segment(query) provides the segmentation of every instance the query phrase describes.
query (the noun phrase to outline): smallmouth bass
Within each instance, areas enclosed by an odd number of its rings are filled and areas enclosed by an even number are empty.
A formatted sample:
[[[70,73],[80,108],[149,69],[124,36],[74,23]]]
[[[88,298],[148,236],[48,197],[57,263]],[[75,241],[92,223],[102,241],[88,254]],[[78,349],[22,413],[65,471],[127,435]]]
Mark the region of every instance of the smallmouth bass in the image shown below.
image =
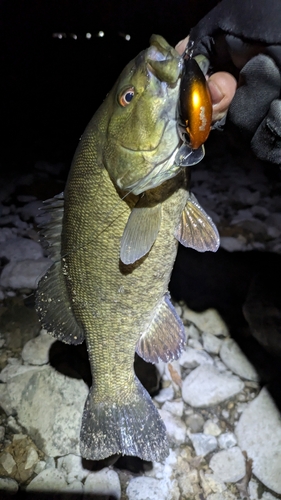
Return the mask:
[[[167,361],[178,358],[184,346],[185,338],[183,325],[170,301],[167,291],[172,267],[176,256],[178,241],[199,251],[218,250],[219,237],[215,226],[188,189],[189,171],[176,164],[175,159],[181,143],[177,127],[179,90],[183,59],[161,36],[152,35],[149,47],[126,66],[115,85],[86,128],[75,154],[64,193],[46,202],[46,210],[50,215],[50,223],[43,230],[54,263],[39,282],[36,301],[36,308],[42,324],[51,335],[66,343],[79,344],[86,340],[93,380],[83,413],[80,440],[81,455],[87,459],[100,460],[114,454],[134,455],[146,460],[161,460],[169,453],[165,427],[149,395],[135,376],[133,366],[135,351],[147,361],[155,363],[160,359]]]

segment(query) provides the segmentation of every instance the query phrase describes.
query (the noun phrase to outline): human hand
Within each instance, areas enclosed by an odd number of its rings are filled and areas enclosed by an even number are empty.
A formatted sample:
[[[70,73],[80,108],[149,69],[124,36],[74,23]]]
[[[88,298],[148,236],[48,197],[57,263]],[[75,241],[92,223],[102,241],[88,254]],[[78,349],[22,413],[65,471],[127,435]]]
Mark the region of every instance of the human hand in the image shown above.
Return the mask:
[[[232,123],[251,144],[252,149],[258,158],[281,165],[281,102],[280,98],[281,80],[280,72],[281,66],[281,36],[280,32],[281,18],[281,9],[280,0],[234,0],[223,0],[191,30],[190,38],[194,43],[193,55],[203,54],[210,60],[210,88],[213,99],[216,98],[212,90],[212,85],[219,85],[221,75],[217,71],[227,70],[238,79],[238,88],[232,100],[225,101],[229,108],[227,119],[227,125]],[[225,80],[224,95],[230,97],[232,92],[229,87],[229,77],[223,72]],[[217,106],[222,106],[223,102],[217,94]]]

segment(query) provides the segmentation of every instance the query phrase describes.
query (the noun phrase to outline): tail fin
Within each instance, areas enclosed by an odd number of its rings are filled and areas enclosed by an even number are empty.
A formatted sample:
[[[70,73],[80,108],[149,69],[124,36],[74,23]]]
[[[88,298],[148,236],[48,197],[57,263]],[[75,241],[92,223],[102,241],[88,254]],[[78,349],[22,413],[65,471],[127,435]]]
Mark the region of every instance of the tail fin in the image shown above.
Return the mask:
[[[151,461],[159,461],[164,459],[168,454],[168,446],[165,426],[149,395],[136,377],[136,389],[130,401],[114,403],[106,401],[99,403],[95,403],[93,387],[91,389],[85,404],[82,420],[80,439],[80,447],[81,455],[85,458],[93,460],[101,460],[114,454],[130,455],[137,456],[144,460]]]

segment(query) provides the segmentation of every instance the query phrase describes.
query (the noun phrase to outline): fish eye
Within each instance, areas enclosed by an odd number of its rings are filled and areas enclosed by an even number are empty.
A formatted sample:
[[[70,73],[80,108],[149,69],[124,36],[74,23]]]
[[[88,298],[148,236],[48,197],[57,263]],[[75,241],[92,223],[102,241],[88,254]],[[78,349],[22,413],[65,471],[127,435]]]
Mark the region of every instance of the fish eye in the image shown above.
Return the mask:
[[[120,94],[118,100],[120,105],[124,107],[128,106],[132,100],[134,96],[134,87],[129,87],[131,88],[128,88]]]

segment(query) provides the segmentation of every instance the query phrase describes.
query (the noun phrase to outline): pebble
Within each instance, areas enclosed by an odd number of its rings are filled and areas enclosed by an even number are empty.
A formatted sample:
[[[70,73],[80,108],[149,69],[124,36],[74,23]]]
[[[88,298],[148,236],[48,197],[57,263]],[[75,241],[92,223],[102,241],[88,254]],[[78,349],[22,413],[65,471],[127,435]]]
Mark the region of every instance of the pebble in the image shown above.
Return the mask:
[[[172,414],[178,417],[182,417],[184,408],[184,404],[182,400],[178,400],[180,401],[167,401],[163,404],[162,409],[163,410],[169,411]]]
[[[220,352],[220,356],[224,364],[234,373],[245,379],[254,381],[258,381],[258,374],[253,366],[248,360],[238,345],[233,339],[229,338],[224,340],[222,344]]]
[[[179,359],[179,363],[181,367],[188,368],[194,368],[200,365],[204,364],[208,364],[213,365],[213,360],[209,354],[202,350],[198,350],[190,347],[186,347],[186,348],[182,353]]]
[[[211,494],[207,496],[206,500],[237,500],[237,496],[228,491],[223,491],[225,492],[211,493]]]
[[[11,406],[17,413],[17,419],[37,445],[45,454],[52,457],[65,455],[70,453],[79,454],[79,439],[81,419],[84,403],[88,393],[88,388],[82,380],[72,379],[61,374],[50,366],[43,366],[26,372],[20,375],[12,377],[6,384],[6,393],[11,397]],[[70,407],[71,405],[71,418],[69,418]]]
[[[222,431],[218,425],[218,424],[214,422],[211,420],[207,420],[204,424],[203,430],[204,434],[207,434],[212,435],[216,437],[220,435]]]
[[[65,474],[68,483],[71,483],[77,480],[82,481],[88,476],[89,470],[84,468],[82,462],[82,457],[72,454],[68,455],[64,456],[57,459],[57,466],[58,470]]]
[[[250,402],[242,414],[235,430],[239,446],[241,447],[242,451],[246,451],[248,457],[253,460],[253,474],[270,489],[281,495],[281,476],[280,472],[281,456],[281,423],[280,414],[266,388],[263,388],[257,398]]]
[[[236,446],[229,449],[220,451],[212,456],[208,466],[213,470],[214,474],[218,477],[224,482],[236,482],[243,478],[246,473],[245,458],[242,453],[239,447]]]
[[[0,441],[4,441],[3,440],[5,436],[5,428],[4,426],[0,426]]]
[[[200,415],[196,414],[192,414],[187,418],[186,423],[191,433],[198,433],[203,430],[204,422],[204,418]]]
[[[237,444],[237,440],[234,433],[230,432],[228,432],[221,434],[218,438],[218,440],[220,448],[227,449],[231,448]]]
[[[7,473],[9,475],[12,473],[13,469],[16,465],[16,463],[13,457],[10,453],[6,452],[3,452],[0,456],[0,464],[2,467]]]
[[[217,448],[217,441],[216,437],[202,433],[189,433],[189,437],[194,447],[197,456],[204,456],[213,451]]]
[[[18,289],[22,289],[26,288],[31,289],[36,289],[38,282],[39,278],[45,273],[50,266],[50,260],[46,258],[41,258],[36,260],[28,259],[19,261],[9,262],[4,268],[0,277],[0,286],[7,288]]]
[[[93,495],[97,495],[110,496],[117,500],[121,499],[121,487],[118,474],[114,471],[108,468],[105,468],[97,472],[90,472],[86,478],[84,485],[84,492]]]
[[[42,333],[37,337],[28,341],[23,348],[22,353],[22,358],[24,362],[33,365],[43,365],[49,363],[49,352],[51,345],[57,340],[50,335],[46,333]]]
[[[236,377],[227,375],[218,371],[214,366],[208,365],[201,365],[193,370],[184,380],[182,386],[182,397],[185,402],[194,407],[203,407],[215,405],[233,396],[243,390],[244,386],[243,382]]]
[[[14,480],[13,479],[0,477],[0,492],[6,492],[11,494],[15,494],[18,490],[18,483]]]
[[[167,432],[168,437],[174,442],[178,444],[181,444],[185,442],[186,432],[186,426],[182,420],[178,417],[169,412],[164,409],[160,409],[159,412],[165,424]]]
[[[197,328],[203,332],[207,332],[211,333],[216,336],[228,336],[229,334],[228,329],[225,323],[219,314],[216,310],[211,308],[201,313],[197,313],[193,311],[187,307],[185,307],[183,315],[183,319],[193,322]]]
[[[28,259],[34,260],[41,259],[44,255],[42,246],[38,243],[30,239],[19,237],[8,240],[4,243],[0,243],[0,257],[4,257],[11,261],[20,261]]]
[[[219,338],[208,332],[203,332],[202,336],[203,344],[203,348],[209,353],[214,354],[218,354],[220,350],[222,342]]]
[[[154,397],[154,400],[159,403],[164,403],[164,402],[173,400],[174,396],[174,389],[172,385],[172,384],[167,387],[160,390],[159,394]]]
[[[67,487],[67,483],[64,476],[61,472],[56,469],[45,469],[41,472],[27,485],[26,490],[28,492],[38,491],[41,492],[48,492],[49,495],[52,492],[56,493],[65,491]]]

